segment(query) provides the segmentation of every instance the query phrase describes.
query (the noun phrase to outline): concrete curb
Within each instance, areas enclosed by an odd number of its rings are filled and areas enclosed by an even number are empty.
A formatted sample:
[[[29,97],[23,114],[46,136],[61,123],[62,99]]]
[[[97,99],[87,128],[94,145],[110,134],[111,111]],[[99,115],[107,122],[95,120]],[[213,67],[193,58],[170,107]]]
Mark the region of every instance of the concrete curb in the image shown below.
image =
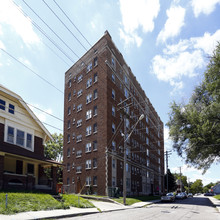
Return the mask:
[[[217,208],[218,212],[220,212],[220,200],[217,199],[213,197],[208,197],[208,198],[213,205]]]

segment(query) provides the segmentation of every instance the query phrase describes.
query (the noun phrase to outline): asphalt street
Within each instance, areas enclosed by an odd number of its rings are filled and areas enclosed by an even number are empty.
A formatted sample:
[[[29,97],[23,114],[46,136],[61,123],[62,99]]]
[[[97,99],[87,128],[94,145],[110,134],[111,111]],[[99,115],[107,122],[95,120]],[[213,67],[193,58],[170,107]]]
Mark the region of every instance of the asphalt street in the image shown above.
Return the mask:
[[[217,210],[212,204],[207,197],[199,196],[201,197],[197,197],[189,198],[182,200],[177,200],[171,203],[159,203],[148,206],[144,208],[131,209],[109,212],[105,213],[101,213],[89,215],[70,218],[65,218],[65,220],[70,220],[70,219],[74,220],[81,219],[79,220],[101,219],[110,220],[114,219],[114,220],[118,219],[123,220],[142,220],[147,219],[147,220],[151,219],[164,220],[190,220],[188,219],[197,220],[220,220],[220,214]]]

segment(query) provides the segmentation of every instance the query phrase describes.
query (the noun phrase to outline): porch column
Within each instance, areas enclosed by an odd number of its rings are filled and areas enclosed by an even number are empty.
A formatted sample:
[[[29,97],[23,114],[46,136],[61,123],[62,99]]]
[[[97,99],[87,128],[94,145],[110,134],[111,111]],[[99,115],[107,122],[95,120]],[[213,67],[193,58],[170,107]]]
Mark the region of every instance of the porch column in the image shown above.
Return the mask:
[[[56,192],[57,178],[57,167],[53,166],[51,168],[51,172],[52,184],[53,182],[52,186],[52,190],[55,192]]]
[[[4,155],[1,155],[0,153],[0,189],[3,189],[3,180],[4,166]]]

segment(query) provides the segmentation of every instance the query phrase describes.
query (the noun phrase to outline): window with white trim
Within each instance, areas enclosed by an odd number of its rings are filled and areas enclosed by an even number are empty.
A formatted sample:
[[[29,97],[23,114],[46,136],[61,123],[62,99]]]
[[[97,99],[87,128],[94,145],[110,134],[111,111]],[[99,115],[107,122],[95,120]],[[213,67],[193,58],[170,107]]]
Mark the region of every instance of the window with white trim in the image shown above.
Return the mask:
[[[82,73],[80,76],[79,75],[77,81],[78,83],[82,81],[83,77]]]
[[[77,135],[76,140],[76,142],[81,142],[82,140],[82,135]]]
[[[87,67],[87,73],[92,70],[92,62],[90,62]]]
[[[15,106],[11,104],[9,104],[9,107],[8,112],[12,114],[14,114]]]
[[[70,148],[68,148],[67,151],[67,157],[70,157]]]
[[[8,127],[7,140],[7,142],[14,144],[14,128],[9,126]]]
[[[68,134],[67,137],[67,143],[70,143],[70,134]]]
[[[115,90],[112,89],[112,97],[115,101]]]
[[[87,160],[86,159],[86,163],[85,166],[86,164],[86,169],[91,169],[91,159]]]
[[[71,107],[68,107],[68,115],[72,114],[71,113]]]
[[[77,122],[77,127],[80,127],[82,124],[82,119],[79,119]]]
[[[98,74],[96,72],[94,75],[94,83],[96,83],[98,79]]]
[[[146,144],[149,145],[149,139],[150,138],[146,137]]]
[[[115,133],[115,130],[116,128],[114,123],[112,123],[112,133]]]
[[[97,106],[94,106],[93,111],[94,116],[98,115],[97,114]]]
[[[83,90],[81,88],[77,93],[77,97],[80,97],[82,94]]]
[[[95,57],[94,60],[94,67],[98,65],[98,57]]]
[[[6,102],[4,100],[0,99],[0,109],[5,110]]]
[[[115,151],[116,149],[116,142],[114,141],[112,141],[112,151]]]
[[[98,98],[98,93],[96,88],[94,91],[93,100],[94,98],[94,100]]]
[[[112,82],[115,83],[115,76],[112,72]]]
[[[76,173],[81,173],[82,171],[82,166],[77,166],[76,169]]]
[[[90,103],[92,100],[92,94],[91,93],[87,95],[86,100],[86,104]]]
[[[68,101],[71,101],[71,93],[69,93],[68,96]]]
[[[69,130],[70,128],[70,120],[68,120],[67,127]]]
[[[91,184],[91,177],[89,176],[90,177],[86,177],[86,186],[90,186]]]
[[[91,126],[87,126],[86,129],[86,136],[91,135],[92,131],[92,130]]]
[[[93,168],[97,168],[97,158],[93,158]]]
[[[70,172],[70,165],[71,164],[67,163],[67,172]]]
[[[97,140],[93,141],[93,151],[96,151],[98,146]]]
[[[68,86],[70,89],[71,85],[71,78],[68,82]]]
[[[91,147],[92,149],[91,142],[87,142],[89,143],[86,143],[85,151],[86,153],[91,152]]]
[[[82,109],[82,104],[79,104],[77,107],[77,112],[81,111]]]
[[[82,156],[82,150],[78,150],[76,153],[76,156],[77,158]]]
[[[86,120],[90,119],[91,117],[92,119],[92,110],[91,109],[87,111],[86,114]]]
[[[97,133],[97,124],[96,122],[93,126],[93,133]]]
[[[92,78],[90,78],[87,80],[86,87],[87,88],[89,88],[92,84]]]

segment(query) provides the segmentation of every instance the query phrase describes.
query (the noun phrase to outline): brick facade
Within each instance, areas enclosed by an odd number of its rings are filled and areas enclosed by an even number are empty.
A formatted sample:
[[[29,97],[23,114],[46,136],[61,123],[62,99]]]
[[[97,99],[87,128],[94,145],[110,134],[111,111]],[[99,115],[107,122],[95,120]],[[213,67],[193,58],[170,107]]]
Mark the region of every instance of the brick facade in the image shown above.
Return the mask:
[[[139,122],[127,145],[128,153],[127,163],[128,169],[127,175],[128,181],[128,194],[134,195],[162,193],[163,189],[164,159],[163,124],[158,115],[133,74],[125,62],[122,55],[115,46],[110,36],[107,31],[104,36],[77,62],[65,73],[64,125],[64,164],[63,179],[66,189],[71,192],[96,193],[100,195],[104,195],[110,193],[112,188],[118,187],[120,192],[122,192],[123,186],[123,156],[124,140],[121,133],[126,135],[130,132],[132,127],[137,121],[141,114],[145,114],[145,119]],[[91,151],[86,152],[86,144],[91,143]],[[126,115],[124,110],[123,105],[129,105],[129,109]],[[87,104],[87,96],[92,93],[92,100]],[[77,135],[82,135],[82,140],[77,141]],[[90,131],[89,125],[91,128],[91,134],[86,135],[86,130]],[[82,111],[76,108],[82,103]],[[115,124],[115,133],[112,132],[112,125]],[[93,145],[95,140],[97,143],[97,150]],[[127,129],[125,121],[130,120]],[[112,147],[112,141],[115,141],[115,147]],[[97,108],[97,115],[94,115],[95,108]],[[120,105],[118,104],[127,99],[127,101]],[[93,110],[90,118],[89,110]],[[81,172],[77,172],[79,168],[81,165]],[[114,90],[115,97],[111,96]],[[92,63],[90,69],[86,68]],[[97,126],[97,133],[95,129],[95,123]],[[94,80],[97,73],[97,81]],[[97,91],[97,99],[94,91]],[[149,164],[147,166],[147,160],[149,160]],[[93,164],[97,160],[97,165]]]

